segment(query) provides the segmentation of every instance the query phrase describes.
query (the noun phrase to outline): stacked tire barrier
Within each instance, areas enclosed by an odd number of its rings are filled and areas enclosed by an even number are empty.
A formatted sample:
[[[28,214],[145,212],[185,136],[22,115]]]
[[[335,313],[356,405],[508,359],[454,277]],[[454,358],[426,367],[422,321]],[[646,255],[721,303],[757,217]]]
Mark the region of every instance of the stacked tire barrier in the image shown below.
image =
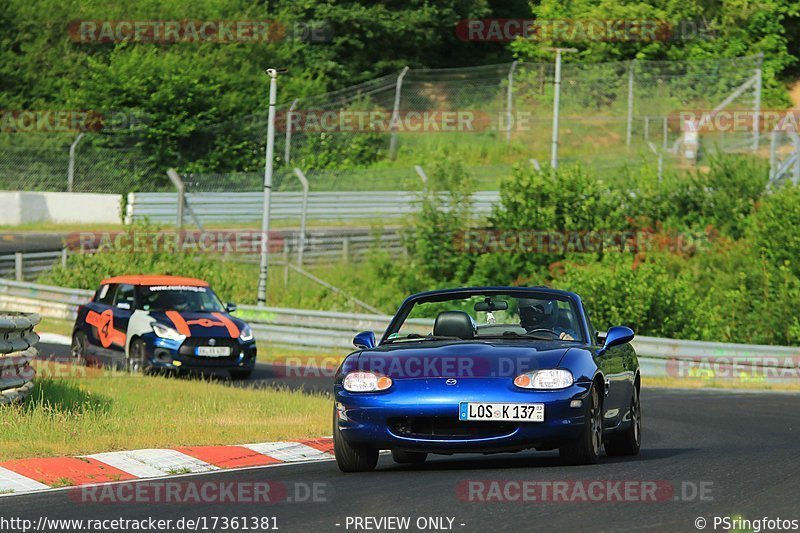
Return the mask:
[[[31,361],[37,357],[37,350],[35,346],[39,339],[33,328],[40,322],[39,314],[29,313],[4,312],[0,311],[0,405],[21,401],[33,390],[33,379],[36,371],[30,365]]]

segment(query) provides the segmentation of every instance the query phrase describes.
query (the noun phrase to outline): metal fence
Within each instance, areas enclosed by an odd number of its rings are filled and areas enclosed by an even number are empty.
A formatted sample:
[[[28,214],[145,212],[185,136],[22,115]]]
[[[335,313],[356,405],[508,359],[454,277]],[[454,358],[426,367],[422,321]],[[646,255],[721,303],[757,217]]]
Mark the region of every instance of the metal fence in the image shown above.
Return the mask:
[[[706,368],[711,372],[741,380],[741,372],[770,373],[779,376],[784,374],[794,380],[800,347],[769,346],[682,340],[637,336],[632,343],[639,356],[643,374],[654,377],[693,378],[715,377],[701,371]],[[371,330],[380,336],[392,318],[386,315],[349,313],[241,305],[237,313],[249,322],[260,341],[299,347],[334,349],[343,353],[352,348],[352,338],[356,332]],[[0,306],[10,306],[59,318],[74,318],[77,305],[88,300],[92,296],[92,291],[47,286],[0,280]],[[700,363],[700,373],[684,372],[681,365]],[[433,321],[415,320],[419,326],[429,326]]]
[[[12,278],[18,281],[34,280],[42,273],[49,270],[56,264],[66,264],[67,250],[63,249],[61,250],[34,252],[17,252],[13,254],[0,255],[0,278]]]
[[[312,190],[383,190],[401,188],[392,170],[373,172],[323,170],[346,167],[368,167],[404,152],[419,154],[429,162],[453,150],[501,166],[533,158],[549,162],[554,89],[554,64],[518,62],[477,67],[442,69],[408,69],[325,94],[297,99],[280,91],[284,104],[278,108],[284,124],[276,137],[276,187],[280,189],[282,169],[289,184],[291,167],[302,167],[309,175]],[[685,154],[681,111],[750,110],[755,127],[761,104],[761,55],[696,61],[625,61],[594,64],[564,63],[561,73],[559,158],[563,161],[582,161],[608,170],[645,159],[654,162],[660,158],[667,164],[678,162]],[[190,165],[202,171],[194,175],[202,190],[225,191],[260,190],[266,132],[266,108],[248,116],[197,129],[191,138],[181,139],[184,152],[167,162],[146,149],[147,129],[160,127],[147,117],[137,118],[137,125],[109,133],[64,134],[6,133],[0,136],[0,189],[65,190],[118,193],[172,191],[165,169]],[[755,150],[768,141],[756,129],[700,134],[699,152]],[[443,131],[431,127],[413,131],[401,125],[409,113],[472,112],[474,127]],[[333,132],[306,119],[326,113],[378,113],[391,118],[390,128],[335,127]],[[489,167],[485,181],[496,183],[503,171]]]
[[[397,220],[416,212],[420,194],[406,191],[389,191],[365,192],[310,192],[308,198],[308,220],[343,220],[374,219]],[[245,223],[261,221],[263,209],[263,194],[258,192],[227,193],[223,192],[190,193],[185,196],[194,214],[202,224],[225,222]],[[175,221],[178,204],[177,193],[132,193],[127,196],[126,221],[131,222],[147,219],[157,223],[171,223]],[[271,219],[300,219],[302,212],[302,192],[277,192],[272,194]],[[475,216],[487,215],[499,200],[499,193],[495,191],[479,191],[473,197]]]
[[[40,320],[39,315],[16,313],[0,312],[0,405],[23,400],[32,391],[35,371],[29,364],[38,356],[35,346],[39,339],[33,328]]]

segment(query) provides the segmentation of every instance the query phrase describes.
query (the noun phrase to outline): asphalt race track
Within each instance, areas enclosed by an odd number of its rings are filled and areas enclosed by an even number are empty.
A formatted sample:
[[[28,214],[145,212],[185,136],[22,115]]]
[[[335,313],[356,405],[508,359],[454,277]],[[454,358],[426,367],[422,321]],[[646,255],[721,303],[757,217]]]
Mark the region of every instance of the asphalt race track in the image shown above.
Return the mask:
[[[47,518],[154,518],[171,519],[223,516],[274,517],[280,531],[364,531],[369,529],[354,527],[353,517],[411,517],[410,530],[415,531],[417,518],[450,517],[454,531],[639,531],[698,531],[694,523],[701,517],[707,520],[705,530],[714,531],[713,516],[726,517],[800,519],[800,458],[800,395],[735,393],[646,389],[642,395],[644,422],[642,453],[636,458],[603,458],[598,466],[562,467],[555,452],[531,452],[485,456],[434,456],[421,466],[398,466],[384,454],[375,472],[363,474],[341,474],[333,461],[310,463],[181,477],[182,482],[246,483],[265,481],[286,485],[290,497],[296,487],[322,486],[319,501],[285,502],[270,504],[232,503],[82,503],[68,490],[0,498],[0,517]],[[610,501],[588,501],[573,497],[568,501],[469,501],[468,482],[496,482],[510,488],[522,481],[587,483],[591,480],[641,482],[673,487],[671,491],[658,491],[657,501],[643,501],[636,497]],[[269,365],[260,365],[254,383],[266,385],[276,380]],[[314,378],[308,386],[318,390],[321,379]],[[519,497],[520,491],[512,491],[510,498]]]

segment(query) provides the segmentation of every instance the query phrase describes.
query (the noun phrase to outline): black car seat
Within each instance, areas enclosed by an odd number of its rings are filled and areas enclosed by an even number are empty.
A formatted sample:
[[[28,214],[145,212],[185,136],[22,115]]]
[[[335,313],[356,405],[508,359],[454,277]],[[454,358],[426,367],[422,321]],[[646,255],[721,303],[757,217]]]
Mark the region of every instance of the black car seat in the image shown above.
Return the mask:
[[[434,323],[433,332],[433,336],[440,336],[457,337],[463,339],[471,339],[475,337],[476,329],[475,323],[468,313],[461,311],[445,311],[438,314]]]

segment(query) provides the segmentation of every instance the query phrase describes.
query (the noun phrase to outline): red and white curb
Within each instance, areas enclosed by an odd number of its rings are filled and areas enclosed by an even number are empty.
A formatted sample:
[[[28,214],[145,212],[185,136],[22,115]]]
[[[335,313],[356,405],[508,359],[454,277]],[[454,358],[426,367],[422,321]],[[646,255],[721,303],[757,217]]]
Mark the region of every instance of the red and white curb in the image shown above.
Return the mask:
[[[328,460],[333,459],[333,442],[331,437],[293,442],[277,442],[250,444],[235,446],[207,446],[181,447],[173,449],[146,449],[103,453],[74,457],[21,459],[0,462],[0,495],[15,494],[56,488],[209,472],[231,469],[269,466],[281,464]]]

